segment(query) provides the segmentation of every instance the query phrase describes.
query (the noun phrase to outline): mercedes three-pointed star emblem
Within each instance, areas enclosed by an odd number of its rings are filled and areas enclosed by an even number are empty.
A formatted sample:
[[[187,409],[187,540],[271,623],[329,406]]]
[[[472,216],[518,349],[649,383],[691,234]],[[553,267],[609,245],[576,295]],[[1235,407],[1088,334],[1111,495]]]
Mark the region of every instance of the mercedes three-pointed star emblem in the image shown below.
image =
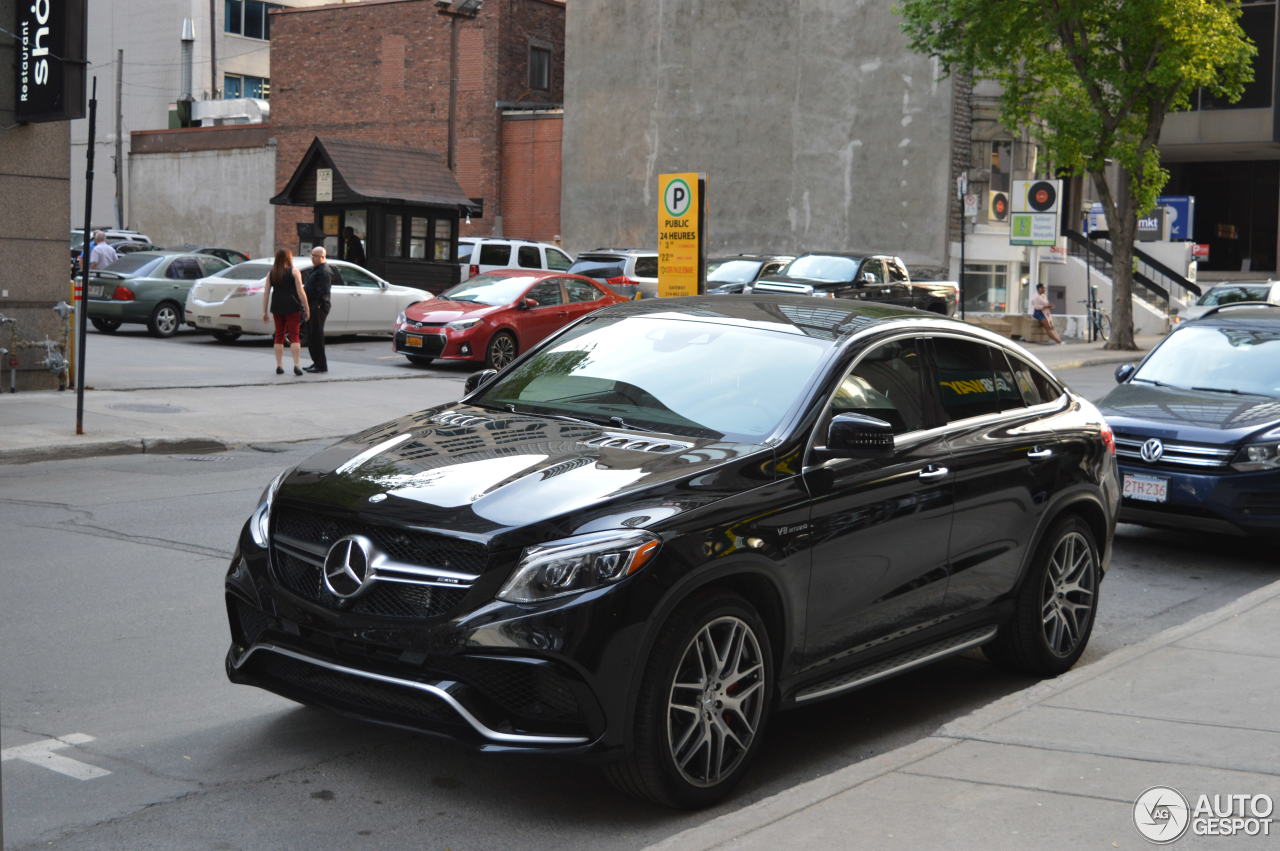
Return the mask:
[[[359,535],[347,535],[338,540],[328,549],[323,566],[325,587],[336,596],[344,600],[354,597],[366,588],[372,578],[370,567],[374,550],[372,542],[366,537]]]

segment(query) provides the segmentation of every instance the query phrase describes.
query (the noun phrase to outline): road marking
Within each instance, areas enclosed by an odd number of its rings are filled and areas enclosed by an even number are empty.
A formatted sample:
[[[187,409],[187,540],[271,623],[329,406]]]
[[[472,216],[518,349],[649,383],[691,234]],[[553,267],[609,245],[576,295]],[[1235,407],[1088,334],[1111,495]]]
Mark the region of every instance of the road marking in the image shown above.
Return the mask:
[[[82,781],[109,775],[109,771],[53,752],[75,745],[84,744],[93,741],[94,737],[79,732],[61,737],[43,740],[28,744],[0,750],[0,761],[7,761],[15,759],[37,765]]]

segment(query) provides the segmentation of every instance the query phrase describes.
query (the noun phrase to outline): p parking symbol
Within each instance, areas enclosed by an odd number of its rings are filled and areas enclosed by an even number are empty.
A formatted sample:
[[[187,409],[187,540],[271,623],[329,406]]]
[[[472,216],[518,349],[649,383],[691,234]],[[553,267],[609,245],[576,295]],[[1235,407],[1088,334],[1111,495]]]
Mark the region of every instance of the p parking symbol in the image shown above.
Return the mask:
[[[671,217],[678,218],[685,216],[690,210],[692,202],[692,193],[688,184],[683,179],[677,178],[668,183],[664,193],[664,204],[666,211]]]

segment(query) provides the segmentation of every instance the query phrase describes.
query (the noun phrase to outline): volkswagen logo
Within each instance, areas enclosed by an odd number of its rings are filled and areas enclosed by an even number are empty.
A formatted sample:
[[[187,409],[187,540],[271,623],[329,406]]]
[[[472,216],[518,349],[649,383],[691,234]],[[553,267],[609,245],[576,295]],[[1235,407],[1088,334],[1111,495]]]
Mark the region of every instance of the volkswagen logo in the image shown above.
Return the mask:
[[[1155,438],[1151,438],[1144,442],[1140,449],[1140,455],[1143,460],[1149,463],[1154,463],[1160,460],[1164,450],[1164,446],[1161,440]]]
[[[332,545],[326,555],[323,566],[325,587],[336,596],[343,599],[349,599],[359,594],[373,577],[370,567],[373,556],[373,544],[368,538],[358,535],[349,535],[341,538]]]

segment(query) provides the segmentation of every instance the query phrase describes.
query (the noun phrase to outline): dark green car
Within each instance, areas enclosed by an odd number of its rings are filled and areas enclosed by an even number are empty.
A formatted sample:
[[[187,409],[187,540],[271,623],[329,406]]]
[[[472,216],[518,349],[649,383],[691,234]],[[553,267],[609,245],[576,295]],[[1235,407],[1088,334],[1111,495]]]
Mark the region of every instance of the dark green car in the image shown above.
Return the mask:
[[[183,312],[188,292],[195,280],[215,273],[230,265],[224,260],[208,254],[170,252],[136,252],[124,255],[105,269],[91,271],[87,295],[88,317],[97,330],[104,333],[113,333],[124,323],[144,323],[154,337],[171,337],[178,331],[183,322]]]

